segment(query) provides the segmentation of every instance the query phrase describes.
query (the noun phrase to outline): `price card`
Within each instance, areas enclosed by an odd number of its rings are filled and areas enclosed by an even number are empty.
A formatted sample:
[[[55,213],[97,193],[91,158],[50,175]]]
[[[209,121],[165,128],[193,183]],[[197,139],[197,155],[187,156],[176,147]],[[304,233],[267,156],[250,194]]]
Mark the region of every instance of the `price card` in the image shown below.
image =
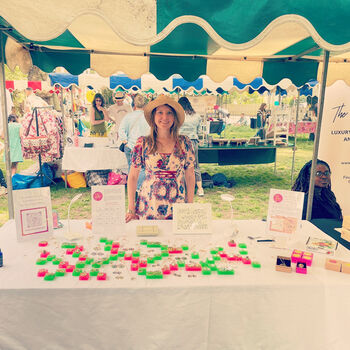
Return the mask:
[[[39,188],[17,190],[13,191],[15,218],[17,234],[17,238],[19,241],[29,239],[40,236],[41,239],[52,234],[53,232],[53,222],[51,200],[49,187],[45,187]]]
[[[211,203],[175,203],[173,206],[173,233],[178,234],[207,234],[212,233],[212,222]]]

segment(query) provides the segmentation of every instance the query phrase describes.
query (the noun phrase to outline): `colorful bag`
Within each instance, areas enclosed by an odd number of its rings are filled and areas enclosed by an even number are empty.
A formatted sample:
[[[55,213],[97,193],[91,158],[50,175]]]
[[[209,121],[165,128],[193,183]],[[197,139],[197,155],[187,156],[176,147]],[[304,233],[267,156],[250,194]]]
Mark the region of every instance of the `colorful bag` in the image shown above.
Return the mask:
[[[121,182],[122,178],[120,174],[114,172],[110,172],[108,175],[108,180],[107,185],[117,185]]]
[[[34,116],[35,111],[33,111],[31,120],[27,129],[22,139],[22,146],[23,150],[25,153],[34,154],[40,154],[48,152],[50,150],[52,143],[48,135],[48,133],[44,123],[40,114],[41,121],[44,129],[46,133],[46,135],[33,136],[28,136],[32,122],[33,122]]]

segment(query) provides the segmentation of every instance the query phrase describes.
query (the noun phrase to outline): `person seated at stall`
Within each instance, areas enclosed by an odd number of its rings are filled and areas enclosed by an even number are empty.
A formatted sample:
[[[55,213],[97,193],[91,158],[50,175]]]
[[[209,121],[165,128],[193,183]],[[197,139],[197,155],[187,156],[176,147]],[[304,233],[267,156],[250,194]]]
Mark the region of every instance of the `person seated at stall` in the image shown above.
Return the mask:
[[[198,152],[199,137],[201,120],[200,116],[195,112],[190,102],[187,97],[182,97],[177,101],[183,108],[185,112],[185,120],[179,131],[179,134],[188,136],[192,143],[193,148],[195,153],[195,179],[197,187],[197,192],[198,196],[204,196],[204,191],[202,185],[202,181],[200,169],[199,167]]]
[[[105,121],[111,120],[109,117],[108,112],[104,106],[105,103],[102,94],[96,93],[93,100],[92,104],[92,108],[90,110],[90,124],[91,122],[90,131],[90,135],[94,137],[107,137],[107,131]]]
[[[150,128],[144,116],[143,107],[145,106],[146,102],[145,98],[140,94],[136,94],[133,99],[134,111],[126,115],[123,119],[120,125],[119,130],[119,137],[122,143],[124,143],[124,149],[125,155],[127,159],[128,165],[128,169],[130,172],[131,160],[131,154],[136,142],[140,136],[146,136],[149,134]],[[144,169],[142,169],[140,173],[137,186],[137,191],[141,188],[145,175]]]
[[[162,95],[145,105],[144,112],[146,120],[150,126],[150,134],[146,137],[140,137],[137,141],[132,153],[132,161],[127,183],[128,197],[128,210],[126,216],[126,222],[135,219],[154,219],[163,220],[172,219],[172,204],[184,202],[193,203],[195,180],[194,170],[195,156],[191,141],[187,136],[179,135],[179,129],[185,120],[185,113],[180,104],[169,97]],[[146,176],[135,204],[135,196],[138,177],[142,167],[145,168]]]
[[[255,136],[259,136],[261,139],[265,139],[266,138],[266,134],[265,127],[268,117],[269,119],[270,113],[267,109],[267,105],[266,103],[262,103],[259,108],[257,112],[257,125],[256,125],[259,129]]]
[[[331,171],[329,165],[324,161],[318,159],[315,172],[315,184],[311,219],[315,219],[322,218],[342,220],[342,211],[331,188]],[[310,176],[312,161],[308,161],[302,168],[292,188],[293,191],[305,192],[304,202],[303,215],[304,220],[306,217]]]

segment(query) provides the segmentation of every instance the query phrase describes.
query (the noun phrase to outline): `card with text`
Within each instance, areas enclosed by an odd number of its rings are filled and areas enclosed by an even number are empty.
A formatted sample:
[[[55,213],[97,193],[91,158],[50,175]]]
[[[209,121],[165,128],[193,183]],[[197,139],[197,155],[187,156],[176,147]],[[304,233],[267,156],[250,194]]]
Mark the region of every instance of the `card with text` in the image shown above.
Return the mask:
[[[51,199],[49,187],[45,187],[39,188],[17,190],[13,191],[14,207],[15,212],[14,215],[16,224],[17,238],[19,241],[33,238],[40,236],[40,238],[51,235],[53,232],[53,223]]]
[[[175,203],[173,207],[173,233],[178,234],[207,234],[212,233],[212,220],[211,203]]]

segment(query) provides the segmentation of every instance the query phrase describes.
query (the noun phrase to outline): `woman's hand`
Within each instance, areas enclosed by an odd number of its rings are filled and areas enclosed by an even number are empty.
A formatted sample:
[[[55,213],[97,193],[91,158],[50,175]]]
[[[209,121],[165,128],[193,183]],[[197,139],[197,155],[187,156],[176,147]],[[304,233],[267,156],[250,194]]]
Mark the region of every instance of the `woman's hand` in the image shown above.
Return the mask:
[[[137,220],[140,218],[134,213],[127,213],[125,217],[126,223],[130,222],[132,220]]]

